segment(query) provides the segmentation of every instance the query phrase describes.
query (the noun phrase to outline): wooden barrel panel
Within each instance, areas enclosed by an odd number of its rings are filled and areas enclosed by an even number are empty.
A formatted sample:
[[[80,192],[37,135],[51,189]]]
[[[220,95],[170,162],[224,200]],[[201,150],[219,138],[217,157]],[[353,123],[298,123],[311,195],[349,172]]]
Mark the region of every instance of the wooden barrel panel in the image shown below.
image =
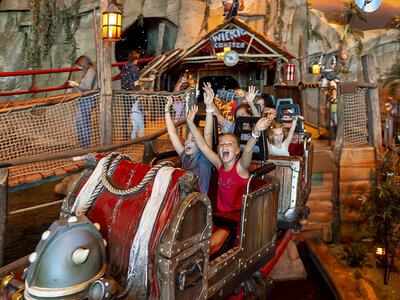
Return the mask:
[[[246,207],[244,207],[243,215],[246,220],[242,229],[244,235],[242,238],[243,250],[242,257],[249,257],[267,245],[271,242],[275,232],[276,222],[277,196],[275,191],[268,191],[265,186],[260,189],[251,193],[245,197]]]
[[[314,193],[315,191],[324,190],[332,190],[333,184],[333,173],[331,172],[324,173],[318,172],[314,172],[312,176],[312,189],[311,193]]]
[[[309,196],[309,198],[307,202],[307,204],[311,201],[331,201],[332,197],[332,190],[330,189],[326,189],[328,190],[322,190],[312,191]]]
[[[342,182],[349,181],[347,182],[358,181],[368,181],[372,179],[372,174],[373,170],[372,166],[341,166],[340,171],[340,181]]]
[[[347,147],[342,149],[340,160],[340,166],[349,166],[347,167],[356,166],[361,166],[370,167],[373,162],[374,164],[375,158],[375,151],[373,147],[372,146],[364,145],[366,146],[351,147]]]

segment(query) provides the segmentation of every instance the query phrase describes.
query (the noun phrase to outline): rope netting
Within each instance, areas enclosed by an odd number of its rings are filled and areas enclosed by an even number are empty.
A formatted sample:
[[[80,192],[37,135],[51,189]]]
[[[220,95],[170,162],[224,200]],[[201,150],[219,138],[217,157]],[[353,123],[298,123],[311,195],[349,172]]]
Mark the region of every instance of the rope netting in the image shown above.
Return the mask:
[[[366,98],[366,88],[357,88],[357,92],[355,93],[342,94],[342,98],[344,102],[344,142],[350,145],[355,146],[366,144],[368,144],[368,135],[367,110],[365,96]]]
[[[0,110],[0,161],[6,161],[12,159],[30,157],[38,155],[62,152],[79,149],[100,146],[99,113],[99,92],[88,94],[76,94],[68,99],[64,97],[44,98],[29,102],[34,104],[26,108],[20,108],[4,109]],[[187,113],[187,103],[189,99],[188,93],[181,93],[177,95],[155,93],[115,92],[113,102],[113,125],[113,144],[139,136],[151,134],[165,128],[164,109],[168,95],[172,96],[174,100],[171,116],[175,122],[185,118]],[[68,170],[73,170],[72,166],[76,165],[77,161],[82,162],[82,158],[68,158],[22,165],[9,168],[9,180],[19,177],[20,184],[22,176],[32,174],[41,174],[46,177],[54,174],[54,171],[64,168]],[[136,144],[116,150],[130,155],[137,161],[141,161],[145,144]],[[159,138],[162,151],[172,150],[167,133]],[[179,127],[178,132],[183,137],[183,129]]]
[[[154,93],[153,94],[136,92],[124,92],[120,91],[114,93],[113,106],[113,143],[116,143],[133,138],[152,134],[166,127],[164,109],[167,102],[167,95]],[[177,95],[170,95],[173,99],[173,103],[171,111],[171,116],[174,123],[186,119],[187,111],[187,105],[189,98],[189,93],[181,94]],[[119,152],[128,154],[136,161],[141,161],[145,144],[141,143],[119,149]],[[158,138],[158,145],[165,151],[174,150],[172,145],[169,140],[167,133]],[[184,137],[184,126],[181,126],[176,129],[182,140]]]
[[[301,91],[302,106],[301,110],[304,117],[307,122],[316,126],[322,127],[327,129],[328,125],[325,102],[325,99],[323,98],[319,88],[303,88]]]

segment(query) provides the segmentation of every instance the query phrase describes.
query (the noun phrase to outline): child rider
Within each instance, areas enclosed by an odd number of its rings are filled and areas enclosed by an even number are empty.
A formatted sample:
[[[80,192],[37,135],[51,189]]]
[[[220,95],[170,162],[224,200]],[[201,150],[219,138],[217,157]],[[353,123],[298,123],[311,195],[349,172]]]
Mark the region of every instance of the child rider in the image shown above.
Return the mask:
[[[218,148],[216,153],[206,144],[202,135],[194,123],[194,117],[198,110],[197,106],[193,106],[189,113],[187,120],[188,125],[193,135],[200,150],[218,170],[218,180],[217,207],[219,211],[236,215],[241,210],[242,204],[242,197],[246,190],[246,185],[249,174],[249,168],[252,158],[253,149],[261,132],[267,128],[271,120],[267,118],[262,118],[258,120],[252,132],[252,137],[248,140],[241,157],[239,159],[240,149],[238,137],[233,134],[225,134],[220,137]],[[223,228],[219,228],[212,234],[211,241],[211,249],[210,254],[211,256],[219,250],[222,246],[229,234],[229,230]],[[213,110],[212,103],[207,106],[207,114],[212,114]]]
[[[270,155],[285,156],[289,156],[289,146],[291,142],[298,119],[305,119],[301,116],[297,115],[293,117],[289,132],[287,134],[287,128],[283,124],[276,122],[269,128],[268,133],[268,137],[267,141],[268,145],[268,152]]]
[[[170,114],[170,108],[173,102],[172,97],[168,97],[168,101],[165,107],[165,119],[168,132],[172,145],[180,157],[182,169],[195,173],[199,178],[198,184],[201,192],[207,195],[208,191],[212,165],[199,149],[198,145],[195,140],[191,132],[189,132],[183,145],[180,140]],[[203,138],[204,143],[211,145],[212,143],[212,121],[209,121],[208,128],[206,123],[205,132],[204,130],[205,138]],[[204,98],[209,98],[213,99],[214,94],[209,89],[205,89]]]

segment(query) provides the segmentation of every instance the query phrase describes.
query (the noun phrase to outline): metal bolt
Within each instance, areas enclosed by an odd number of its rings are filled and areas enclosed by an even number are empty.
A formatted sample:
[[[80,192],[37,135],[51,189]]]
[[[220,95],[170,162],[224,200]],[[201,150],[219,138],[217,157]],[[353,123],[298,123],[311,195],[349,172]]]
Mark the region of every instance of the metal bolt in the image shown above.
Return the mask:
[[[43,233],[41,237],[42,240],[46,240],[49,236],[51,232],[48,230],[44,232]]]
[[[68,223],[74,223],[78,221],[78,220],[76,216],[72,216],[68,219]]]
[[[37,252],[34,252],[29,255],[29,259],[28,259],[30,263],[36,262],[35,261],[37,257]]]

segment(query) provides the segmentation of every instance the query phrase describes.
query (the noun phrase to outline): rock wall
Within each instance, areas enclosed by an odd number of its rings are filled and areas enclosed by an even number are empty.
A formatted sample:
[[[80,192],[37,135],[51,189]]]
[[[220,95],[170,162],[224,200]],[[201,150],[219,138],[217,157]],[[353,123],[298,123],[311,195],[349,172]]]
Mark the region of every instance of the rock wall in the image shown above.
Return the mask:
[[[275,0],[263,1],[247,0],[243,11],[239,11],[239,17],[258,31],[266,34],[268,38],[275,40],[280,33],[282,42],[293,53],[298,54],[298,42],[301,34],[305,37],[307,54],[323,52],[329,57],[338,52],[339,42],[344,30],[343,26],[329,24],[321,12],[307,7],[306,0],[295,0],[291,1]],[[192,45],[210,30],[224,22],[222,0],[211,0],[208,8],[205,0],[120,0],[116,2],[123,6],[123,31],[135,23],[140,13],[145,18],[155,17],[167,19],[178,28],[175,48],[186,48]],[[0,71],[15,71],[24,69],[24,56],[26,44],[30,30],[30,1],[26,0],[17,1],[11,0],[1,0],[0,5],[0,66]],[[95,59],[96,55],[92,13],[94,8],[99,9],[99,1],[87,0],[81,0],[79,12],[80,22],[75,33],[76,50],[72,44],[65,42],[65,33],[61,30],[57,36],[57,42],[51,49],[49,58],[43,62],[41,68],[56,68],[71,67],[73,62],[72,57],[75,49],[77,56],[85,54]],[[363,41],[364,47],[363,54],[374,53],[376,57],[378,74],[381,75],[388,70],[396,59],[399,46],[399,30],[391,29],[365,31]],[[346,50],[352,55],[348,62],[351,73],[347,75],[341,75],[343,82],[352,80],[363,81],[361,63],[356,53],[356,43],[349,35]],[[1,90],[24,89],[29,85],[30,79],[24,78],[4,78],[0,78]],[[36,79],[36,86],[48,86],[62,83],[66,80],[65,75],[53,75]],[[309,27],[323,35],[323,39],[313,38],[310,34]],[[311,65],[320,56],[317,54],[308,58],[307,66]],[[314,82],[319,78],[309,74],[307,81]],[[18,99],[18,96],[0,100],[0,103]],[[283,22],[283,26],[280,31],[277,25],[280,18]],[[79,80],[80,74],[75,72],[72,79]],[[72,0],[63,0],[66,5],[71,5]],[[295,82],[299,81],[299,72],[296,72],[296,78]],[[113,87],[118,88],[120,83],[115,83]],[[288,25],[293,13],[292,24]],[[118,69],[112,71],[118,74]],[[99,13],[96,18],[99,22]],[[293,63],[298,63],[294,58]]]

